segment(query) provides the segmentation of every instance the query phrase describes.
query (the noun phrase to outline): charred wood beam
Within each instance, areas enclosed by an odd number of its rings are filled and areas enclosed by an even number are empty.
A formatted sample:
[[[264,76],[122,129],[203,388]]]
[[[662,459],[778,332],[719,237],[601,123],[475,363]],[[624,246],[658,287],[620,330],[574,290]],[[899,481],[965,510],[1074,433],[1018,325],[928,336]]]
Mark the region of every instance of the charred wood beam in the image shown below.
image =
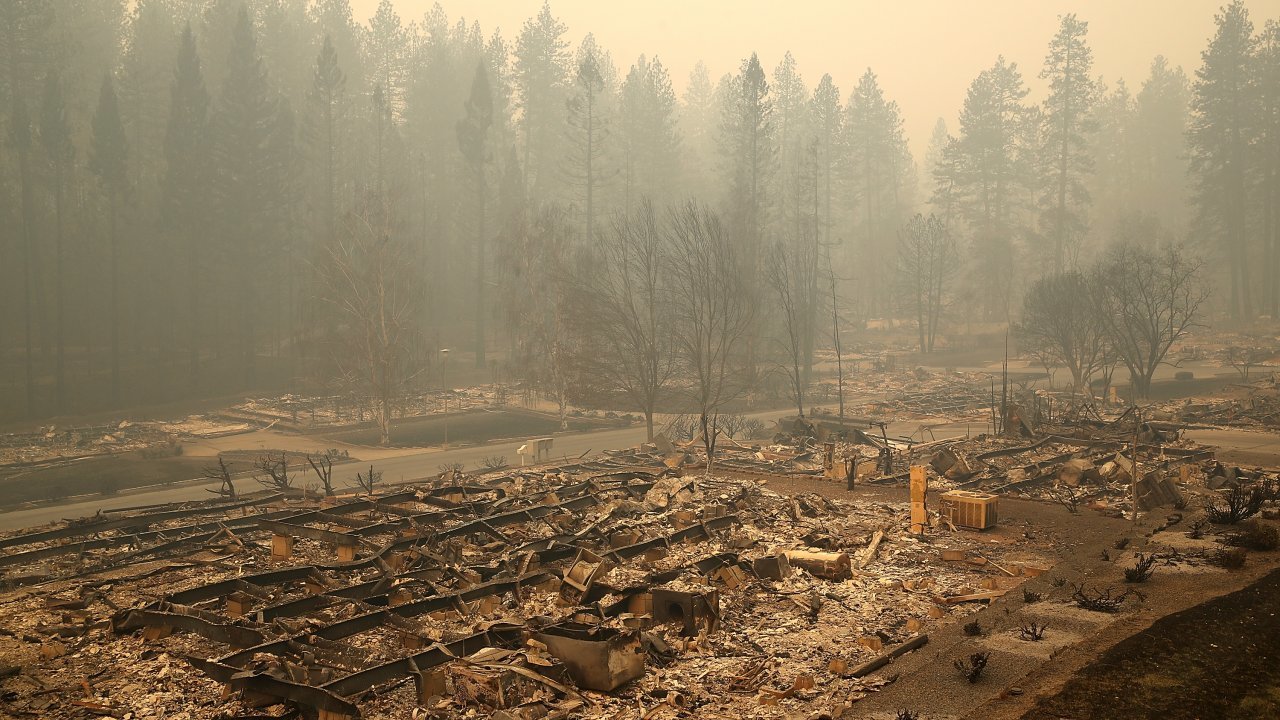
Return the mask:
[[[308,707],[357,718],[361,715],[356,705],[334,693],[320,687],[292,682],[262,673],[246,673],[235,667],[225,665],[219,662],[189,656],[185,658],[192,666],[235,690],[248,691],[286,700]]]
[[[0,539],[0,549],[75,537],[88,536],[115,529],[150,525],[178,518],[206,514],[224,513],[228,511],[267,504],[283,497],[280,493],[247,501],[228,504],[209,504],[198,507],[163,511],[120,517],[107,516],[104,520],[72,525],[52,530],[24,534]]]
[[[278,570],[274,570],[211,583],[168,595],[165,600],[172,603],[188,605],[223,596],[240,588],[239,582],[261,587],[280,585],[285,583],[312,579],[316,573],[316,568],[309,566],[298,566]]]
[[[126,535],[119,535],[39,548],[9,555],[0,555],[0,567],[12,566],[56,556],[77,553],[87,550],[96,550],[132,544],[138,544],[181,536],[176,542],[180,544],[206,541],[224,527],[233,531],[254,528],[257,524],[257,518],[245,518],[231,521],[219,520],[167,529],[150,531]]]
[[[522,640],[523,626],[501,623],[483,631],[447,643],[434,645],[419,653],[360,671],[332,681],[322,686],[324,690],[340,696],[350,696],[381,684],[448,663],[487,647],[517,647]]]
[[[194,633],[213,641],[222,643],[238,648],[254,647],[263,643],[265,636],[260,632],[251,628],[225,623],[214,622],[200,615],[147,609],[131,609],[112,619],[113,630],[118,634],[147,627],[168,627]]]

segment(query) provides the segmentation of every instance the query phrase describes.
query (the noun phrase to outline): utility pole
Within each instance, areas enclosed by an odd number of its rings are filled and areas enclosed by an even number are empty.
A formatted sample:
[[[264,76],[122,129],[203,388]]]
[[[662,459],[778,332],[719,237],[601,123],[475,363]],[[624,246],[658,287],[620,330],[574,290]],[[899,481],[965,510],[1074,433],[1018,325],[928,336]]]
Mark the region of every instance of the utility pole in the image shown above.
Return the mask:
[[[447,364],[448,356],[450,351],[447,347],[441,350],[443,358],[441,368],[441,381],[444,392],[444,433],[443,448],[448,449],[448,399],[450,391],[446,380]]]
[[[843,394],[844,384],[842,354],[838,315],[838,309],[835,278],[830,256],[829,246],[827,252],[828,267],[830,279],[833,329],[835,348],[837,360],[839,420],[843,428],[845,413]]]
[[[1132,524],[1136,530],[1138,515],[1138,490],[1139,476],[1138,441],[1141,424],[1141,414],[1135,400],[1133,408],[1134,426],[1132,453],[1131,493],[1133,506],[1132,513]]]

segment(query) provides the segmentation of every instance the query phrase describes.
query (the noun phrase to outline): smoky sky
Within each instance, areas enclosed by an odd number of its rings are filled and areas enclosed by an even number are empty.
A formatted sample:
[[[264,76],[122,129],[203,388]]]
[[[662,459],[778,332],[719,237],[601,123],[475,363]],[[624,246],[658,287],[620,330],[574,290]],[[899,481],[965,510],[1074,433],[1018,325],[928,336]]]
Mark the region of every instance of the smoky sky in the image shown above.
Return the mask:
[[[829,72],[845,97],[869,66],[878,75],[887,97],[900,104],[914,155],[921,160],[936,118],[943,117],[953,133],[968,83],[1000,54],[1018,64],[1036,102],[1043,86],[1037,77],[1060,15],[1073,12],[1089,23],[1089,42],[1094,52],[1094,73],[1112,84],[1121,77],[1135,93],[1146,76],[1151,60],[1160,53],[1192,75],[1214,27],[1213,19],[1221,0],[1076,0],[1069,2],[1038,0],[849,0],[834,2],[759,0],[648,0],[642,3],[595,0],[553,0],[551,10],[569,29],[567,36],[573,47],[590,31],[624,73],[640,54],[661,57],[680,93],[691,70],[700,59],[708,66],[713,82],[754,51],[770,72],[789,49],[810,89]],[[443,0],[440,4],[452,20],[478,21],[487,36],[497,29],[512,43],[524,21],[539,10],[542,0]],[[421,20],[436,0],[391,0],[404,25]],[[1280,0],[1252,0],[1245,3],[1257,25],[1280,13]],[[355,16],[364,23],[373,15],[379,0],[351,0]]]

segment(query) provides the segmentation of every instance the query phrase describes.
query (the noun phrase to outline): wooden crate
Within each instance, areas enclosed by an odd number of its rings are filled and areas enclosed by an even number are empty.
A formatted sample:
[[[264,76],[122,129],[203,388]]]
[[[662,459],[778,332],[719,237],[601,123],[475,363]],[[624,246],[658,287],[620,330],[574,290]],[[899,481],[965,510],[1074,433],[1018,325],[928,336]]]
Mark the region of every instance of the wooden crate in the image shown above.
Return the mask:
[[[981,530],[993,527],[998,523],[998,496],[970,491],[954,490],[941,494],[942,515],[950,520],[955,526]]]

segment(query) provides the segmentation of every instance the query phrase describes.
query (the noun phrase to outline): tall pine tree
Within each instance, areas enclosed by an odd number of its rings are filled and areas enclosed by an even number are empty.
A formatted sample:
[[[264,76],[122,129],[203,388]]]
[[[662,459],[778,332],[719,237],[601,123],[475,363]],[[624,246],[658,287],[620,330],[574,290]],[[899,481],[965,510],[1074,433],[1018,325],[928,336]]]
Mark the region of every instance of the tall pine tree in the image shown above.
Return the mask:
[[[1253,91],[1250,65],[1254,58],[1253,26],[1242,0],[1234,0],[1215,16],[1216,32],[1202,56],[1202,66],[1197,70],[1193,93],[1193,114],[1188,132],[1198,225],[1201,231],[1215,240],[1227,262],[1229,277],[1228,309],[1234,320],[1250,319],[1255,311],[1250,285],[1248,246],[1248,179],[1256,95]]]
[[[173,243],[180,248],[186,292],[185,313],[188,382],[193,388],[198,384],[200,369],[202,246],[210,239],[204,231],[210,218],[207,212],[208,199],[209,161],[207,140],[209,99],[205,86],[194,34],[188,23],[183,30],[170,88],[170,106],[164,146],[166,164],[163,188],[162,223]]]
[[[223,282],[232,289],[236,347],[244,387],[251,387],[255,382],[261,285],[265,280],[262,270],[270,265],[274,220],[271,211],[278,190],[270,146],[276,110],[276,99],[268,85],[267,74],[259,55],[253,27],[247,11],[242,7],[235,24],[221,92],[213,119],[213,186],[220,244],[217,250]]]
[[[1062,272],[1079,249],[1079,243],[1087,227],[1086,213],[1089,197],[1085,180],[1093,168],[1087,138],[1093,130],[1091,111],[1096,93],[1092,77],[1092,53],[1086,41],[1089,23],[1079,20],[1073,13],[1061,16],[1059,30],[1051,42],[1040,77],[1049,82],[1049,95],[1043,109],[1043,142],[1040,161],[1040,229],[1049,246],[1048,254],[1053,272]]]
[[[107,219],[109,291],[111,395],[112,407],[118,407],[121,399],[120,357],[120,268],[119,217],[129,189],[128,159],[128,144],[111,75],[107,72],[103,78],[98,104],[92,123],[92,141],[89,162],[90,168],[97,177],[106,207]]]

